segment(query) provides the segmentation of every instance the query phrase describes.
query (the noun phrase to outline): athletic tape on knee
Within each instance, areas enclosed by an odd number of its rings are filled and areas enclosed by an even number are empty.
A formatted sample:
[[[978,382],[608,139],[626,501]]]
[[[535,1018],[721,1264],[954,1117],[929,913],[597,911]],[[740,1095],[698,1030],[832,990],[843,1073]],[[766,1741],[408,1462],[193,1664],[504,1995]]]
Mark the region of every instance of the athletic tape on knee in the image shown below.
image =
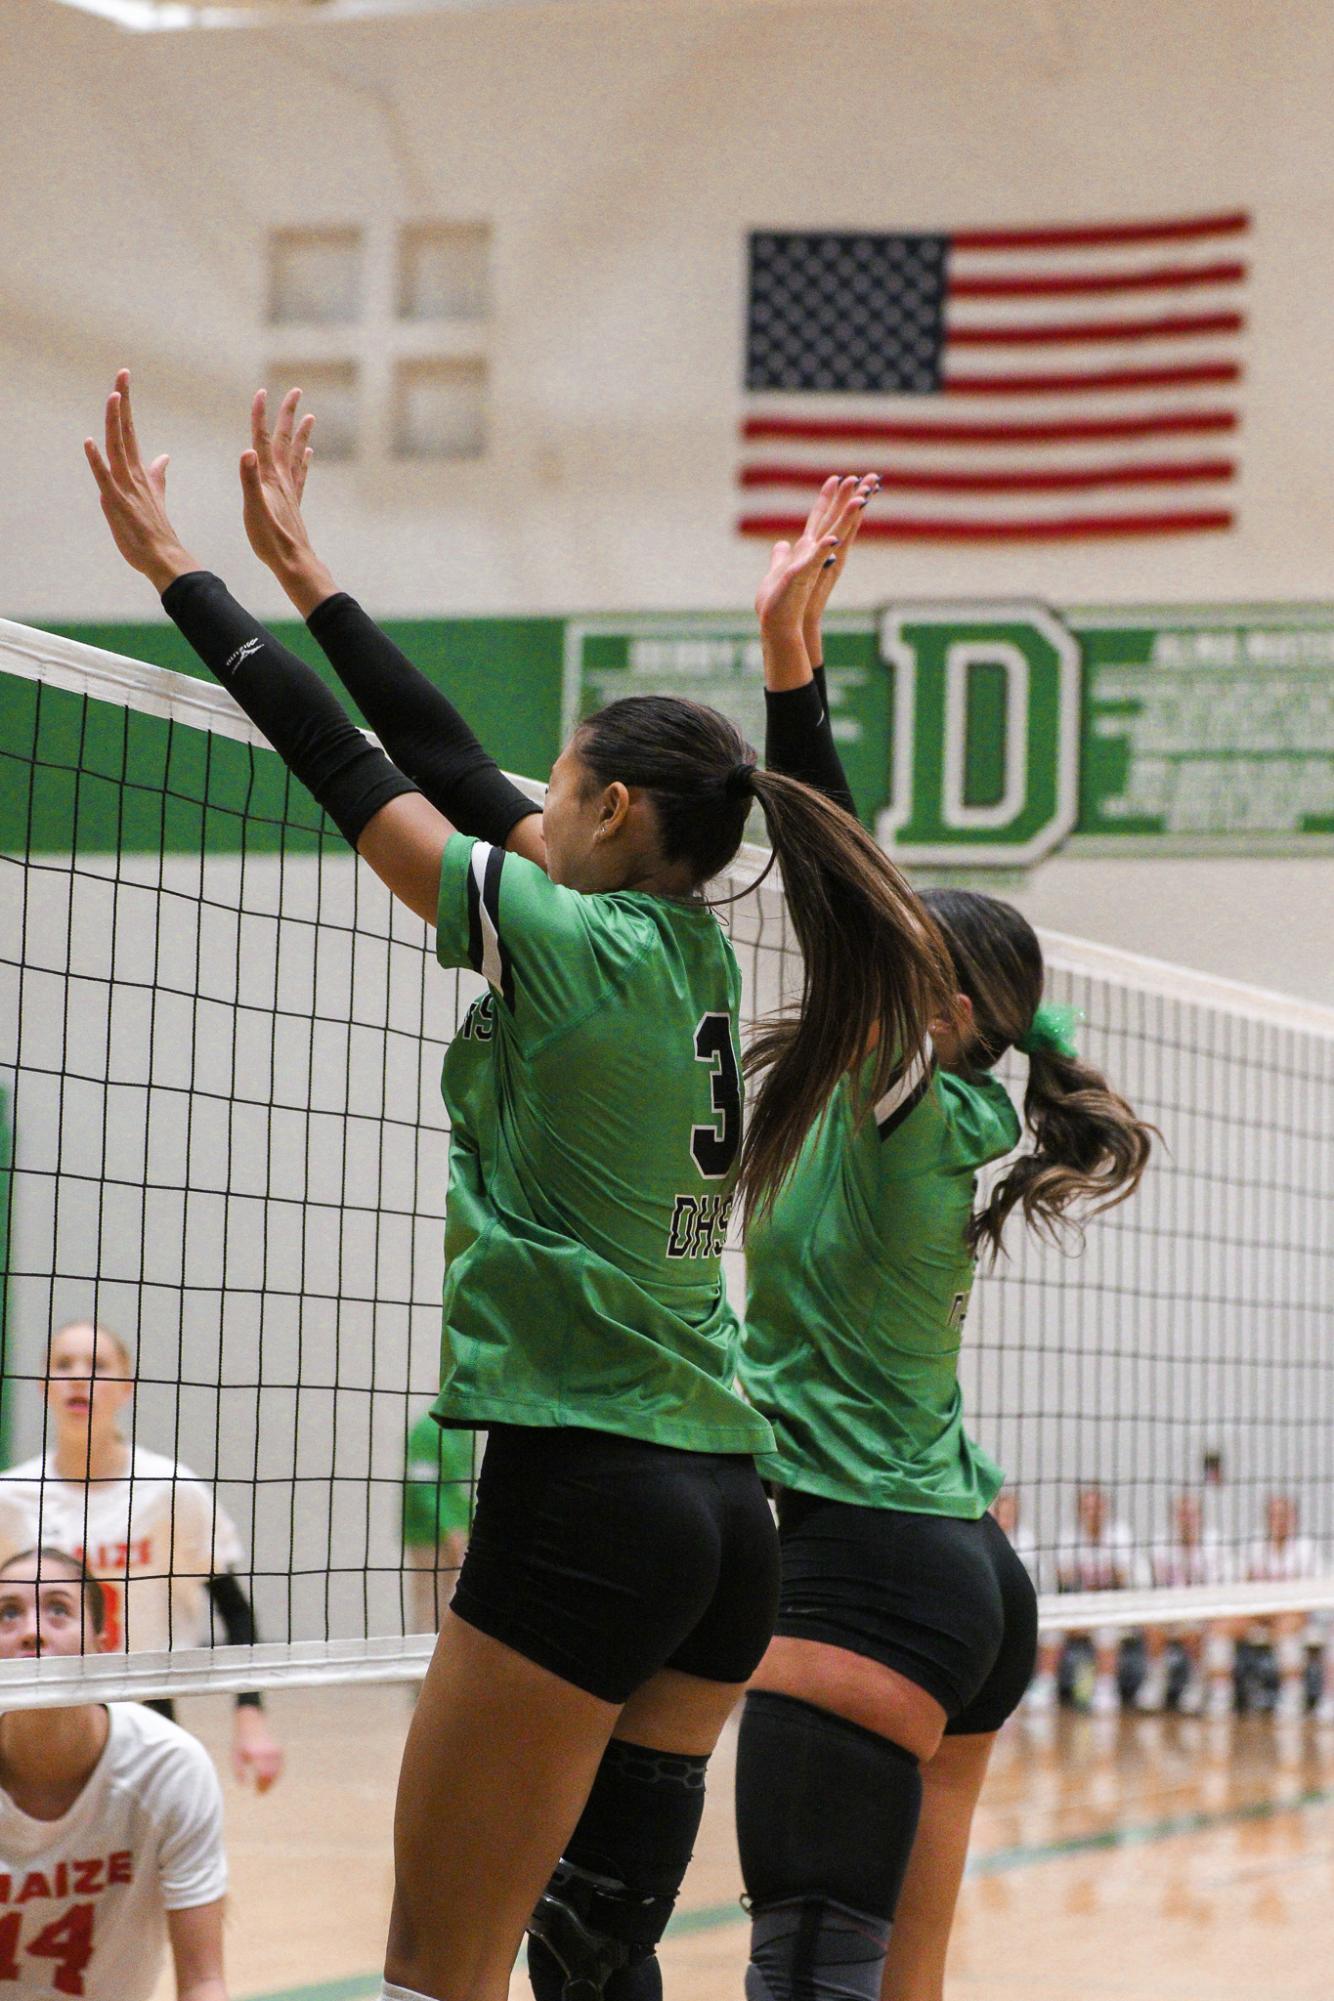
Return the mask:
[[[385,1981],[382,1985],[381,1992],[375,2001],[431,2001],[431,1997],[423,1996],[416,1990],[412,1990]]]
[[[827,1900],[808,1899],[777,1905],[755,1913],[752,1924],[750,1959],[745,1982],[746,2001],[878,2001],[891,1928],[889,1922]]]

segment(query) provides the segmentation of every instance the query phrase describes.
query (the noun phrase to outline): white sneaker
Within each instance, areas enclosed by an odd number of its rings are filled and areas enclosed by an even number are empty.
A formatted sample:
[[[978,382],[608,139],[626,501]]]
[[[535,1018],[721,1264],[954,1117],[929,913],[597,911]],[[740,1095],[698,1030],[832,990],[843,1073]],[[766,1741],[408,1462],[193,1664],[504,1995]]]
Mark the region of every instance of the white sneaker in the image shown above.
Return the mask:
[[[1023,1707],[1029,1714],[1046,1714],[1054,1710],[1057,1702],[1057,1688],[1055,1678],[1052,1674],[1037,1674],[1031,1683],[1024,1698]]]
[[[1165,1706],[1167,1690],[1167,1676],[1165,1664],[1156,1664],[1149,1667],[1134,1698],[1134,1706],[1139,1713],[1154,1714],[1161,1712]]]
[[[1095,1681],[1090,1703],[1090,1713],[1095,1716],[1106,1716],[1118,1714],[1121,1708],[1119,1691],[1116,1683],[1111,1677],[1101,1676]]]
[[[1273,1712],[1275,1721],[1288,1723],[1299,1721],[1305,1716],[1305,1691],[1301,1679],[1294,1676],[1281,1681]]]

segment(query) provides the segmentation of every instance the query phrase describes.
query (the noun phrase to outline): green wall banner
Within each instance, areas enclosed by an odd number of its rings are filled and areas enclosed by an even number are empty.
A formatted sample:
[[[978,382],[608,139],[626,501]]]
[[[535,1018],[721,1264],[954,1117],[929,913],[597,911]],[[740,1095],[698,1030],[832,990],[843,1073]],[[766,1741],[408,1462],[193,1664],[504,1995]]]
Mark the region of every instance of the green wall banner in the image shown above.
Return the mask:
[[[1035,602],[906,603],[829,619],[826,634],[832,724],[861,815],[899,857],[919,867],[1026,868],[1050,853],[1292,854],[1334,851],[1334,606],[1081,609],[1059,612]],[[484,741],[509,768],[542,777],[579,716],[620,695],[647,691],[685,693],[731,713],[758,749],[764,736],[762,668],[754,620],[746,615],[669,614],[623,617],[393,621],[387,628],[422,669],[450,692]],[[201,815],[209,841],[224,848],[238,836],[237,800],[251,802],[250,840],[311,845],[317,838],[314,806],[284,792],[281,772],[256,774],[242,746],[167,731],[154,717],[83,713],[80,701],[5,676],[0,658],[0,740],[36,762],[29,786],[0,789],[0,846],[152,849],[197,844]],[[64,628],[69,636],[180,670],[203,672],[173,627],[156,624]],[[280,636],[323,666],[303,627],[282,625]],[[72,744],[84,776],[72,780]]]
[[[1073,611],[1065,615],[1083,654],[1086,693],[1077,830],[1080,848],[1120,853],[1160,847],[1182,852],[1290,853],[1334,846],[1334,607]]]
[[[847,614],[826,633],[833,727],[862,816],[899,858],[916,865],[974,868],[1029,866],[1057,849],[1086,854],[1288,854],[1334,850],[1334,606],[1087,609],[1059,613],[1037,603],[959,603],[891,605],[877,619]],[[570,620],[565,632],[564,725],[606,700],[649,689],[688,694],[733,713],[757,746],[763,734],[761,663],[752,621],[718,616]]]

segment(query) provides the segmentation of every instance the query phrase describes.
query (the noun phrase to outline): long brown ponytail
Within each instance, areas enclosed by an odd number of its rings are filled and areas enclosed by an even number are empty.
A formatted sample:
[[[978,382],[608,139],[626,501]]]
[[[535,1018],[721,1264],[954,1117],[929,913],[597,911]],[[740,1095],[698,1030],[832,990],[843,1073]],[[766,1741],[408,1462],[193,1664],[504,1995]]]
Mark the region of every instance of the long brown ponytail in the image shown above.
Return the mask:
[[[641,787],[653,798],[665,860],[685,860],[700,885],[723,870],[739,849],[751,804],[758,799],[782,875],[788,908],[803,957],[800,1003],[763,1022],[745,1054],[746,1073],[761,1080],[748,1111],[737,1191],[747,1220],[770,1205],[816,1118],[841,1079],[874,1048],[875,1065],[865,1093],[867,1107],[883,1094],[902,1055],[919,1047],[932,1020],[954,1017],[956,988],[949,955],[919,900],[885,854],[849,815],[802,782],[758,769],[753,750],[727,718],[701,705],[670,697],[644,696],[617,701],[580,724],[572,743],[597,780]]]
[[[1145,1172],[1155,1128],[1142,1121],[1101,1072],[1077,1056],[1046,1046],[1031,1049],[1023,1115],[1034,1144],[1014,1161],[970,1223],[970,1246],[998,1255],[1006,1222],[1017,1207],[1028,1225],[1051,1240],[1079,1230],[1082,1221],[1129,1198]],[[963,1066],[988,1071],[1009,1048],[1027,1039],[1042,998],[1045,972],[1039,940],[1015,907],[989,895],[961,890],[927,890],[922,898],[941,930],[953,962],[958,988],[971,1000],[976,1036]]]
[[[756,769],[752,780],[781,869],[787,905],[802,952],[803,984],[799,1005],[763,1023],[752,1038],[746,1057],[746,1073],[763,1079],[748,1120],[740,1184],[745,1218],[764,1211],[791,1167],[812,1124],[843,1077],[874,1050],[873,1074],[862,1082],[865,1110],[881,1097],[905,1054],[921,1046],[931,1021],[955,1015],[955,988],[949,956],[918,898],[885,854],[852,817],[801,781]]]

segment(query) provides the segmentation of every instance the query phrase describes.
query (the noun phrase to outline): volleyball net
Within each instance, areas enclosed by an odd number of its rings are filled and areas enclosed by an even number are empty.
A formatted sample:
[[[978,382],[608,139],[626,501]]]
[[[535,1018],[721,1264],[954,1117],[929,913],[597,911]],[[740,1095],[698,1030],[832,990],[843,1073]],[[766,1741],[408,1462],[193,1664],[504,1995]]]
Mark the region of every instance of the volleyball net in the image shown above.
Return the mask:
[[[481,981],[437,966],[427,931],[354,858],[227,695],[214,685],[0,621],[0,1085],[10,1144],[0,1189],[4,1276],[0,1561],[20,1536],[33,1459],[44,1459],[49,1495],[59,1437],[47,1355],[53,1329],[94,1320],[122,1337],[134,1379],[119,1422],[134,1456],[120,1535],[111,1496],[94,1482],[66,1535],[105,1580],[124,1652],[0,1663],[0,1706],[419,1676],[433,1643],[420,1618],[421,1547],[404,1548],[414,1429],[437,1389],[448,1130],[438,1082],[444,1050]],[[1048,1623],[1111,1625],[1334,1602],[1334,1353],[1330,1341],[1334,1013],[1063,937],[1047,937],[1052,992],[1083,1010],[1082,1045],[1165,1138],[1138,1197],[1091,1226],[1079,1257],[1021,1238],[973,1294],[961,1366],[970,1428],[1007,1469],[1018,1506],[1017,1542],[1038,1576]],[[801,968],[778,882],[724,906],[745,975],[748,1017],[795,993]],[[260,1642],[227,1646],[206,1579],[231,1568],[254,1604]],[[1293,1503],[1286,1554],[1261,1562],[1274,1499]],[[1205,1558],[1177,1550],[1183,1495],[1198,1506]],[[762,858],[747,850],[717,892],[730,897],[753,883]],[[730,1252],[729,1281],[740,1304],[740,1255]]]

